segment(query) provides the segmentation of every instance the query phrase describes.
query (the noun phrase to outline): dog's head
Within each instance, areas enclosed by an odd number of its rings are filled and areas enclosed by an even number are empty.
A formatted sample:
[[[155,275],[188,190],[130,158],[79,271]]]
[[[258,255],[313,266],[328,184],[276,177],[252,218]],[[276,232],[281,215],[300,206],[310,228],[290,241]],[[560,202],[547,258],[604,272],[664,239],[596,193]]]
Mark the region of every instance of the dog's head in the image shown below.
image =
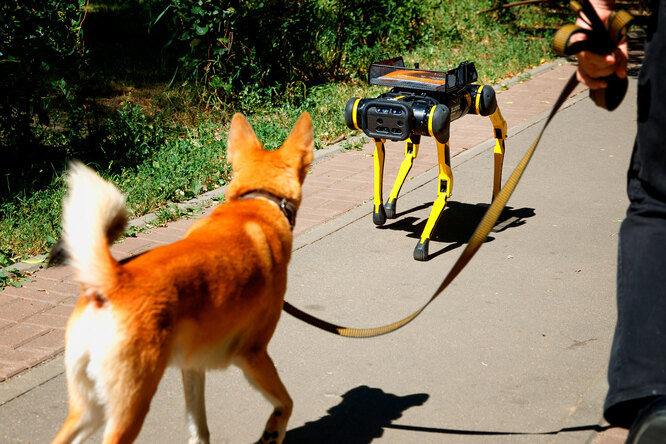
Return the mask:
[[[313,158],[313,128],[309,113],[303,113],[294,126],[291,132],[280,148],[274,151],[265,151],[249,123],[243,115],[235,114],[232,119],[227,149],[227,157],[233,168],[233,178],[226,190],[226,201],[232,201],[248,192],[258,190],[266,191],[280,197],[288,199],[298,205],[301,199],[301,186],[307,173],[307,169]]]

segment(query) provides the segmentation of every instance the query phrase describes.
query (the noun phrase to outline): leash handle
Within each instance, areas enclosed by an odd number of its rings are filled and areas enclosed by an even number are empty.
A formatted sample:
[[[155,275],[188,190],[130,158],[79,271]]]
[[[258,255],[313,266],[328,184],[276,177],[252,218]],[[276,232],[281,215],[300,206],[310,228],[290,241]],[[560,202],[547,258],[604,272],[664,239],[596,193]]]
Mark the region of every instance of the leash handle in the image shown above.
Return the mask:
[[[620,78],[615,73],[609,76],[600,78],[608,84],[606,88],[589,91],[589,95],[596,105],[609,111],[612,111],[618,107],[623,100],[628,87],[628,82],[627,78]]]
[[[627,11],[613,11],[609,16],[607,25],[603,23],[588,0],[570,1],[570,7],[579,18],[588,24],[590,29],[583,28],[572,24],[565,25],[558,30],[554,37],[553,48],[558,55],[565,56],[570,56],[585,50],[594,52],[603,55],[609,54],[615,50],[625,37],[634,18]],[[611,111],[617,108],[622,101],[627,91],[628,83],[627,78],[620,78],[615,74],[600,79],[608,83],[606,88],[595,90],[590,90],[590,96],[596,105]],[[572,43],[570,38],[577,34],[584,34],[586,39]]]

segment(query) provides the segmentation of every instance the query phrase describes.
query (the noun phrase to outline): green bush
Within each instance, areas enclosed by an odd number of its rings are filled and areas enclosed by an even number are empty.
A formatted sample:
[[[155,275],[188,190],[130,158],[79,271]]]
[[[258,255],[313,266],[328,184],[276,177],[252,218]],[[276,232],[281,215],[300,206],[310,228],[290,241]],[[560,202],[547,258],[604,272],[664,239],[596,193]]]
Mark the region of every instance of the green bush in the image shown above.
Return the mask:
[[[58,0],[11,0],[0,3],[0,144],[12,145],[34,141],[33,121],[37,118],[40,124],[47,126],[50,122],[49,111],[54,101],[66,102],[73,99],[77,87],[76,82],[82,62],[78,34],[82,16],[80,8],[85,4],[85,0],[62,1]]]
[[[166,139],[160,146],[147,145],[147,140],[158,136],[147,130],[142,130],[136,122],[141,122],[143,115],[134,107],[127,107],[122,110],[126,117],[116,117],[115,126],[136,125],[135,129],[126,130],[121,137],[130,142],[129,149],[135,152],[147,149],[130,167],[110,169],[96,162],[87,162],[103,175],[117,184],[128,196],[128,204],[135,218],[162,206],[167,202],[180,202],[227,183],[230,175],[230,168],[225,159],[226,147],[226,136],[221,136],[219,126],[208,122],[188,131],[182,137]],[[47,251],[59,236],[61,202],[66,190],[62,172],[49,185],[28,195],[19,195],[5,201],[0,200],[0,267],[4,258],[13,261]],[[135,144],[132,139],[138,136]]]
[[[182,54],[180,60],[181,75],[186,79],[193,79],[205,88],[205,92],[215,94],[222,100],[236,101],[247,98],[247,87],[251,85],[253,90],[262,92],[262,98],[272,97],[279,100],[280,93],[296,81],[309,85],[364,75],[368,62],[410,47],[422,38],[424,17],[430,2],[391,0],[380,2],[369,0],[309,0],[295,1],[273,0],[253,0],[221,3],[213,0],[172,0],[155,22],[170,16],[174,29],[173,37],[166,46]]]
[[[101,159],[108,159],[107,169],[118,171],[124,168],[134,171],[137,165],[143,160],[152,156],[154,152],[163,146],[169,132],[169,128],[161,122],[150,122],[139,105],[127,103],[124,107],[118,110],[116,115],[105,122],[104,129],[108,137],[100,144],[101,152]]]

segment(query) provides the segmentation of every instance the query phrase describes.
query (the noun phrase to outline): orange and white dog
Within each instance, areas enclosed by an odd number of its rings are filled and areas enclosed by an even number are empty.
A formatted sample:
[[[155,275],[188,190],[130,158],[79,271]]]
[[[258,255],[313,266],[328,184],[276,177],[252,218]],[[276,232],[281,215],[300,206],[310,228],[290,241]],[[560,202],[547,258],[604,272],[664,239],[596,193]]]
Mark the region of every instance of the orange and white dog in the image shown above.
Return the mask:
[[[130,443],[138,435],[165,368],[170,365],[181,367],[186,403],[186,418],[192,444],[209,442],[204,401],[205,370],[235,364],[241,368],[248,379],[274,406],[260,441],[264,443],[282,443],[293,404],[267,352],[267,345],[273,334],[282,310],[292,245],[294,216],[301,200],[301,187],[313,155],[313,131],[310,116],[305,113],[299,119],[280,149],[272,152],[265,151],[246,119],[239,113],[232,118],[227,151],[235,174],[226,191],[227,202],[219,206],[209,217],[198,220],[181,240],[120,262],[111,257],[109,246],[122,231],[126,223],[125,198],[117,189],[81,163],[73,163],[68,177],[69,193],[63,206],[63,236],[52,254],[66,256],[82,289],[76,307],[67,324],[65,360],[69,399],[69,415],[53,443],[82,442],[104,424],[104,443]]]

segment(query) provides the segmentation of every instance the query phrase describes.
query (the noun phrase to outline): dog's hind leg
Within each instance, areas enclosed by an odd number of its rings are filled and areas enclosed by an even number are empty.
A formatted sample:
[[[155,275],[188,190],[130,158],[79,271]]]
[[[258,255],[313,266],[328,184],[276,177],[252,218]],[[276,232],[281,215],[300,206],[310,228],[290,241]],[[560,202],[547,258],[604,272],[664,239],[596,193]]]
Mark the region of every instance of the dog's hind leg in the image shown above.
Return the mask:
[[[166,359],[151,359],[150,346],[144,346],[144,355],[139,355],[129,361],[116,363],[113,374],[105,381],[105,389],[108,400],[106,407],[107,424],[104,433],[103,444],[109,444],[132,443],[138,436],[149,409],[151,401],[156,391],[166,366]]]
[[[70,396],[70,407],[68,416],[60,431],[51,443],[54,444],[79,443],[84,441],[96,431],[103,423],[103,411],[98,405],[93,408],[87,405],[84,409],[79,406],[74,406]]]
[[[104,433],[103,444],[110,444],[132,443],[138,436],[150,406],[150,399],[146,400],[133,399],[125,403],[125,408],[127,408],[127,413],[121,415],[115,414],[108,420]]]
[[[243,355],[239,364],[248,380],[255,387],[273,404],[274,410],[267,422],[264,433],[258,442],[262,444],[281,444],[285,436],[287,424],[293,408],[293,403],[286,389],[280,379],[272,360],[265,349],[257,351],[256,349],[249,353]]]
[[[205,384],[205,371],[187,370],[183,369],[182,374],[186,407],[186,418],[190,437],[187,444],[209,444],[209,431],[207,425],[204,390]]]
[[[91,323],[100,325],[99,319],[95,318],[91,310],[88,310],[86,302],[80,299],[68,323],[68,329],[66,337],[66,350],[65,354],[66,374],[69,403],[69,412],[66,420],[59,432],[52,442],[54,444],[79,443],[84,441],[104,424],[104,406],[95,388],[96,381],[89,371],[91,359],[89,338],[98,336],[91,335],[89,327]]]
[[[81,443],[94,433],[104,422],[104,409],[98,399],[94,389],[94,382],[87,377],[86,372],[87,360],[85,356],[78,360],[72,359],[66,373],[68,384],[69,412],[66,420],[51,444]]]

